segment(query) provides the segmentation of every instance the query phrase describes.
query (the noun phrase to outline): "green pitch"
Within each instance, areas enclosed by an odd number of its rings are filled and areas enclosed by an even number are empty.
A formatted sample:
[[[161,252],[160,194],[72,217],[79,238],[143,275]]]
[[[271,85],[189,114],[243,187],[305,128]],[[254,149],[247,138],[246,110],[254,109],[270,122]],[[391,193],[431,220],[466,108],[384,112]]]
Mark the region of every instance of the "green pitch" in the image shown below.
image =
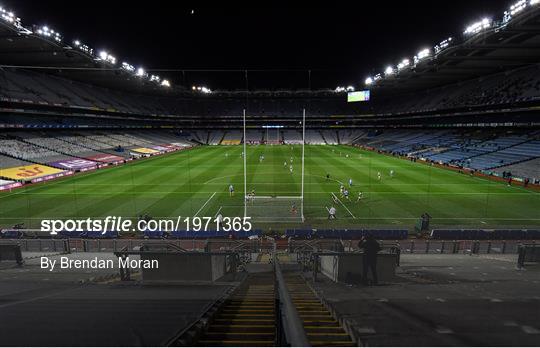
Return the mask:
[[[531,227],[540,225],[540,194],[523,189],[421,164],[398,159],[345,146],[305,146],[305,182],[304,205],[305,226],[318,227],[413,227],[422,213],[427,212],[433,217],[432,224],[436,226],[471,227]],[[25,223],[26,227],[39,228],[41,219],[76,218],[115,216],[134,217],[146,213],[155,218],[186,216],[215,216],[219,210],[223,216],[244,216],[244,170],[241,146],[206,146],[83,174],[0,194],[0,227],[8,227],[16,223]],[[301,196],[301,146],[247,146],[247,172],[248,192],[254,189],[256,196]],[[286,199],[278,202],[282,207],[264,211],[275,223],[258,223],[255,227],[302,227],[301,223],[286,222],[291,216],[291,202]],[[327,209],[333,206],[337,209],[337,220],[327,221]],[[340,182],[350,191],[350,201],[340,196]],[[236,193],[231,197],[228,190],[232,183]],[[348,179],[353,179],[353,186],[349,188]],[[359,192],[365,197],[357,202]],[[293,173],[289,172],[292,158]],[[248,205],[248,213],[255,208]],[[395,177],[389,176],[392,169]]]

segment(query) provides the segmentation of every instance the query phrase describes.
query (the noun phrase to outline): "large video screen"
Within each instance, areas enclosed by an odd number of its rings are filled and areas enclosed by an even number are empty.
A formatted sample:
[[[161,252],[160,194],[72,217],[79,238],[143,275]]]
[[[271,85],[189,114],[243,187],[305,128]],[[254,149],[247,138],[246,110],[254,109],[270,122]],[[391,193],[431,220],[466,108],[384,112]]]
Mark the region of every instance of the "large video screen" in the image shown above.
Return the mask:
[[[369,101],[370,99],[370,92],[369,90],[365,90],[363,91],[349,92],[348,95],[348,101],[349,103],[354,102],[362,102]]]

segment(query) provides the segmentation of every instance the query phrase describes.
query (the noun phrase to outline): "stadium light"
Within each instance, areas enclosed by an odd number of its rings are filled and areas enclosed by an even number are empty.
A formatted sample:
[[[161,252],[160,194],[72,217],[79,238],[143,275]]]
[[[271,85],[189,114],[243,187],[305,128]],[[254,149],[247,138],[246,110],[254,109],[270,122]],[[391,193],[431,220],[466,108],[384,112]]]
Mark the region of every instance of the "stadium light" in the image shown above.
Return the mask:
[[[125,70],[133,73],[134,71],[135,73],[135,67],[132,65],[128,63],[124,62],[123,61],[121,68]]]
[[[208,88],[203,86],[192,86],[192,90],[195,91],[197,91],[203,93],[208,94],[212,93],[211,89]]]
[[[114,65],[116,64],[116,58],[105,51],[100,51],[99,54],[99,59]]]
[[[355,89],[353,86],[349,86],[345,87],[338,86],[337,88],[336,86],[335,92],[338,93],[352,92],[356,90]]]
[[[80,40],[74,40],[73,43],[74,47],[87,54],[92,55],[93,53],[93,49],[90,48],[86,45],[82,44]]]
[[[400,71],[404,69],[409,66],[410,66],[410,60],[408,59],[403,59],[397,66],[398,71]]]
[[[141,67],[139,68],[138,68],[136,72],[136,76],[142,77],[146,75],[145,70]]]
[[[465,35],[474,35],[479,33],[491,27],[493,22],[490,18],[484,18],[480,21],[476,22],[469,26],[468,26],[464,32]]]
[[[414,58],[414,63],[415,65],[421,61],[425,59],[431,55],[431,50],[428,48],[421,50]]]
[[[439,54],[442,50],[446,49],[451,43],[453,39],[454,38],[450,37],[449,38],[442,41],[437,45],[434,47],[435,53],[435,54]]]
[[[156,75],[151,75],[150,77],[150,81],[153,82],[158,82],[159,84],[160,78],[160,77]]]
[[[2,7],[0,7],[0,18],[4,21],[18,28],[22,27],[21,23],[21,19],[17,17],[16,16],[12,11],[7,10]]]
[[[373,84],[374,82],[373,78],[371,77],[369,77],[365,79],[365,85],[369,85],[368,86]]]
[[[511,6],[508,12],[509,12],[511,16],[513,16],[521,12],[526,8],[527,4],[527,0],[521,0],[511,5]]]
[[[165,79],[161,82],[161,86],[168,87],[170,87],[171,86],[169,81]]]
[[[514,16],[524,11],[528,6],[532,6],[536,5],[540,3],[540,0],[521,0],[517,2],[513,4],[512,4],[508,10],[504,12],[503,23],[503,25],[507,24]]]
[[[394,73],[394,68],[392,66],[388,66],[385,70],[385,75],[388,76],[393,75]]]
[[[36,32],[38,34],[47,38],[53,39],[54,41],[61,42],[62,39],[60,33],[56,32],[48,27],[49,26],[43,26],[39,28],[38,28]]]

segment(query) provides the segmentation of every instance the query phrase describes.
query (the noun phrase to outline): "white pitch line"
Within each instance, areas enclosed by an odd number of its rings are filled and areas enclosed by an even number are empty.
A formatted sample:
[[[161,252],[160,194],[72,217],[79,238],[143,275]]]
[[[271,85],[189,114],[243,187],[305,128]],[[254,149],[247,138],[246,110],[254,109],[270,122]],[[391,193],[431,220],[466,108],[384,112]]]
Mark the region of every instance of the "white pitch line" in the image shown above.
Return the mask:
[[[220,212],[222,210],[222,206],[220,206],[220,207],[214,216],[214,217],[218,217],[217,216]]]
[[[345,206],[343,202],[341,202],[337,196],[332,192],[332,194],[337,201],[346,209],[353,218],[353,219],[357,219],[356,218],[349,209]]]
[[[194,215],[195,218],[209,202],[216,194],[218,192],[214,192],[209,198],[203,205]]]

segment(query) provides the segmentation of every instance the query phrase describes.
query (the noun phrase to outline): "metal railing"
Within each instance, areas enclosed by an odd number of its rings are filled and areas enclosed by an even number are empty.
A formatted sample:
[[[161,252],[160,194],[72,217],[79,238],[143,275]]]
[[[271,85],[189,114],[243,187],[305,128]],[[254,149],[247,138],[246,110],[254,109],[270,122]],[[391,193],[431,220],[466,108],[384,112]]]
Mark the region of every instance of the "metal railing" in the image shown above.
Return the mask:
[[[276,329],[276,342],[278,346],[282,346],[305,347],[310,346],[307,336],[304,329],[303,323],[288,291],[279,262],[273,253],[276,288],[277,289],[276,308],[276,318],[277,322]]]

